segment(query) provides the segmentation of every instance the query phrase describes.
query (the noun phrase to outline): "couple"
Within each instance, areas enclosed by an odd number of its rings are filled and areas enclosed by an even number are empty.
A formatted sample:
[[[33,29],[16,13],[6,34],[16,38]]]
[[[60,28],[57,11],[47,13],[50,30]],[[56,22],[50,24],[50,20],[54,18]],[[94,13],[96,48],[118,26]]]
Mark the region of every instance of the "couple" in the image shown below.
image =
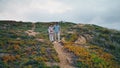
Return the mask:
[[[48,29],[49,34],[49,38],[51,42],[56,41],[60,42],[60,27],[58,23],[57,23],[54,25],[51,24]]]

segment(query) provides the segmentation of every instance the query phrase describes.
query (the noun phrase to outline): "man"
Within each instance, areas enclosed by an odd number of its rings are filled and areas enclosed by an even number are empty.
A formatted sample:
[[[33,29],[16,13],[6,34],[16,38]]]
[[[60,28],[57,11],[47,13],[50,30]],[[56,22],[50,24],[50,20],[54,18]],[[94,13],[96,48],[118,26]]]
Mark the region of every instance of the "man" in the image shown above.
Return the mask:
[[[53,42],[54,40],[54,28],[52,24],[51,24],[48,29],[49,37],[50,41]]]
[[[57,22],[54,26],[55,39],[56,41],[60,42],[60,27],[58,23]]]

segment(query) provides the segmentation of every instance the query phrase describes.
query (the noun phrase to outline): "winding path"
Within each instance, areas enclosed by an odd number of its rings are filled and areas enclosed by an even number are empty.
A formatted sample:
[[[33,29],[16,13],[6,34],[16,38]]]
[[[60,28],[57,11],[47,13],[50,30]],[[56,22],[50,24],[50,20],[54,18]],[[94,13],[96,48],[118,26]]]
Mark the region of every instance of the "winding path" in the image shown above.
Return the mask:
[[[34,31],[35,29],[35,23],[32,23],[32,29],[30,30],[25,31],[25,33],[26,33],[30,36],[35,36],[39,33]]]
[[[64,51],[63,46],[61,45],[57,42],[53,42],[54,47],[57,53],[58,53],[58,57],[60,61],[60,63],[52,63],[46,62],[46,64],[50,66],[53,65],[59,65],[60,67],[61,68],[76,68],[72,66],[72,59],[70,54]],[[34,31],[35,27],[35,26],[34,22],[32,25],[32,29],[24,32],[26,33],[30,36],[34,36],[39,33]],[[41,41],[41,39],[37,39],[35,40]]]
[[[56,51],[58,54],[58,55],[60,62],[59,64],[60,68],[76,68],[71,65],[72,61],[71,59],[71,55],[65,52],[64,52],[63,48],[64,47],[57,42],[52,43],[54,44],[54,47]]]

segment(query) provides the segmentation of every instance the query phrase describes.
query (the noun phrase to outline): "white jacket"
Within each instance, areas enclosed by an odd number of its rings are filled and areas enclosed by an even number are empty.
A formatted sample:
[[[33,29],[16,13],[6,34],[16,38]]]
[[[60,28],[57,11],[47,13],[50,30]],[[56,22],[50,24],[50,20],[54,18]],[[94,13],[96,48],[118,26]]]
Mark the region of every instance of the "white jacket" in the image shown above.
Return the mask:
[[[49,34],[54,33],[54,27],[50,26],[49,26],[48,30]]]

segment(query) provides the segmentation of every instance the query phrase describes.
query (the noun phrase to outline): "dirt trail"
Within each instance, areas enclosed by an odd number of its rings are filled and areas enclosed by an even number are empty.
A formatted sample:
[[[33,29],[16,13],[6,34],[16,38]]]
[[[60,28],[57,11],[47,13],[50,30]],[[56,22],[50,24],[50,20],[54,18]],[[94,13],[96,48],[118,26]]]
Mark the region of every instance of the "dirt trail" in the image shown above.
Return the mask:
[[[54,44],[54,47],[56,51],[58,54],[58,55],[60,62],[59,64],[60,68],[76,68],[72,66],[71,67],[71,63],[72,63],[70,54],[69,54],[65,52],[64,52],[63,48],[64,47],[57,42],[52,43]]]
[[[32,29],[30,30],[25,31],[25,33],[26,33],[30,36],[34,36],[39,33],[34,31],[35,27],[35,23],[32,23]]]

